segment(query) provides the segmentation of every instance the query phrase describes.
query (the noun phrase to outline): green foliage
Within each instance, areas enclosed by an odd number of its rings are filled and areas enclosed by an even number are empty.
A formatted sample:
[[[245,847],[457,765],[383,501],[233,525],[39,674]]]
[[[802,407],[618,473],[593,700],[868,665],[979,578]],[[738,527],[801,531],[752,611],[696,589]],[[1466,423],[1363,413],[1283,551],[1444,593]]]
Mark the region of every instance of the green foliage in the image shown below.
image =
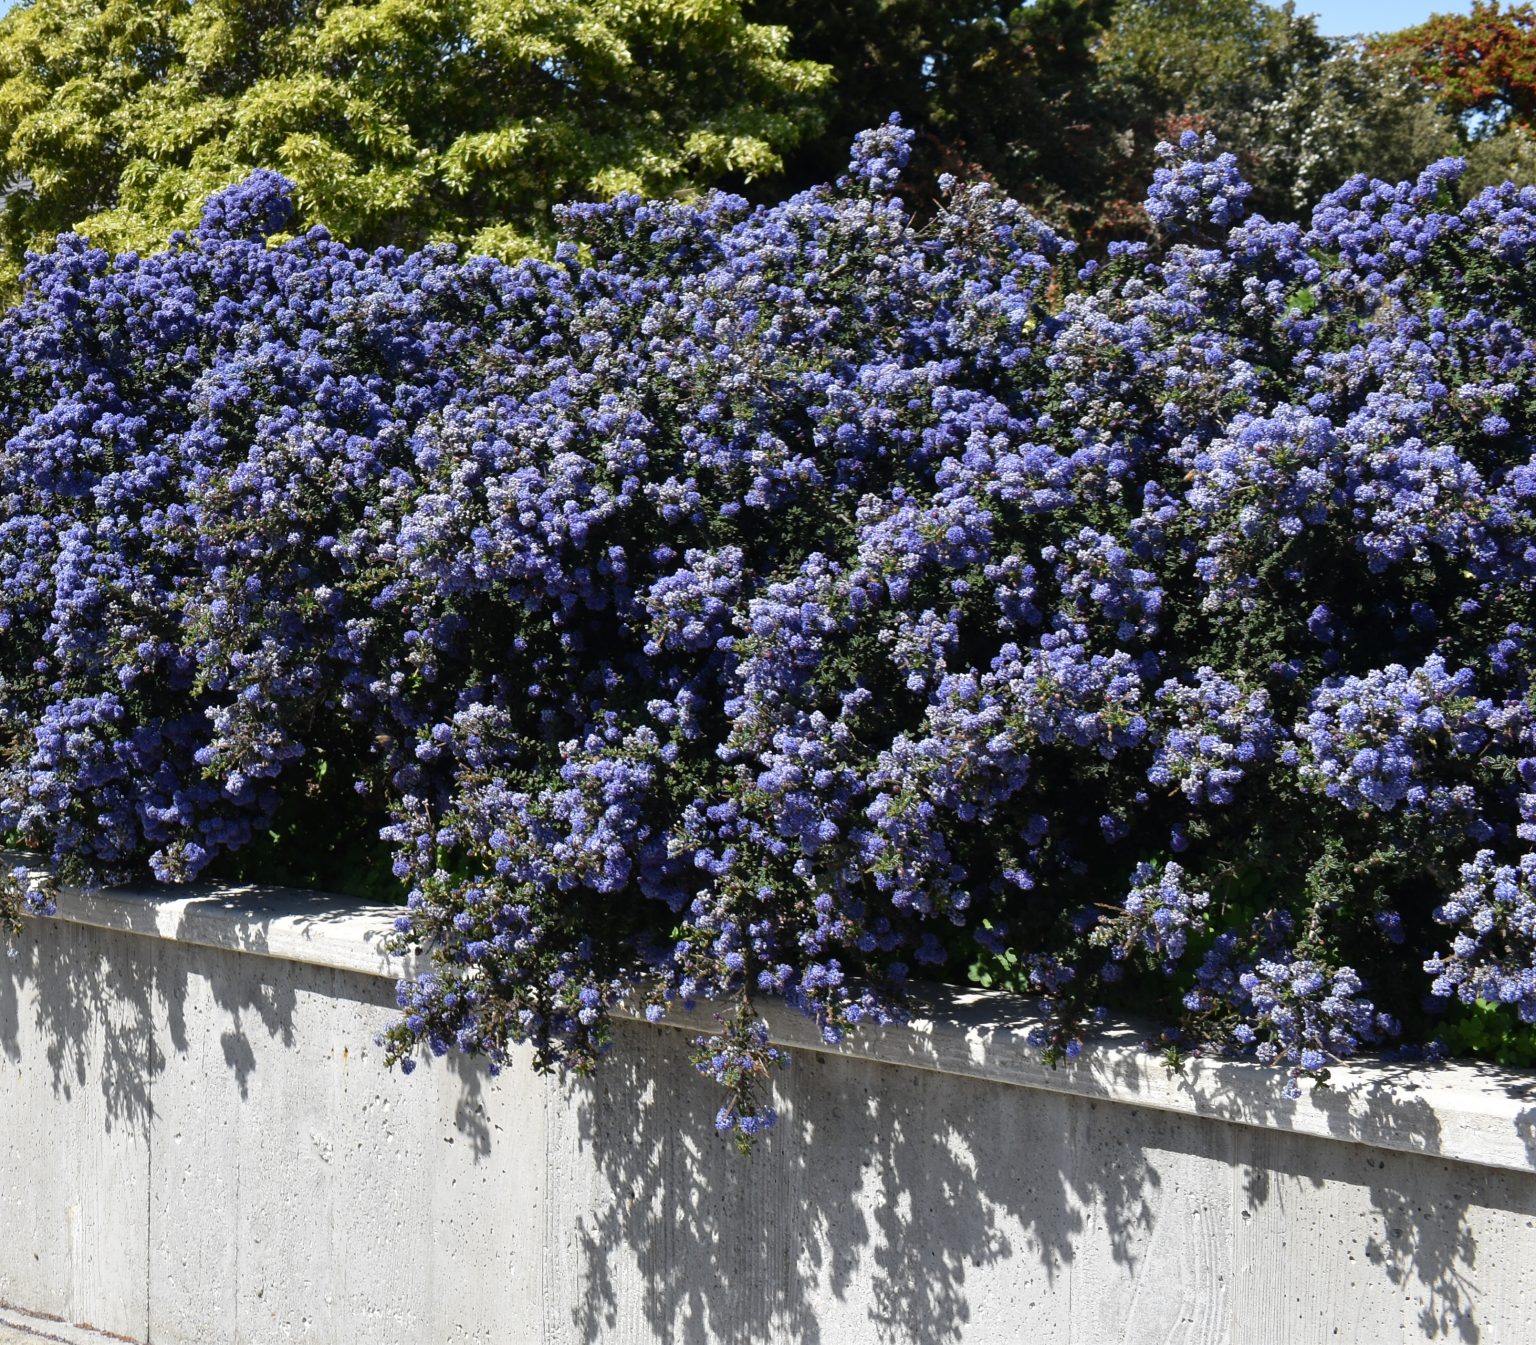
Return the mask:
[[[1022,995],[1033,994],[1033,989],[1029,980],[1027,967],[1021,964],[1018,954],[1012,947],[1006,947],[996,952],[978,946],[974,958],[967,969],[967,982],[984,989],[1004,991]],[[982,920],[982,929],[991,930],[995,927],[990,920]]]
[[[553,202],[634,191],[657,196],[730,177],[749,180],[778,170],[782,151],[819,125],[827,71],[787,55],[787,32],[745,20],[736,0],[200,0],[35,0],[0,19],[0,171],[13,187],[0,218],[0,288],[13,284],[23,250],[74,226],[113,249],[159,247],[171,229],[190,225],[206,195],[258,166],[278,169],[296,183],[300,226],[318,222],[359,244],[447,239],[506,256],[541,245]]]
[[[1468,163],[1466,186],[1473,189],[1510,180],[1521,184],[1536,182],[1536,132],[1517,125],[1508,125],[1487,136],[1473,140],[1463,151]]]
[[[378,834],[386,819],[382,807],[369,807],[369,796],[359,796],[351,786],[352,779],[367,772],[367,764],[350,758],[339,744],[327,744],[328,756],[318,755],[308,773],[282,800],[269,828],[240,850],[220,856],[204,874],[206,881],[234,884],[257,883],[332,893],[393,905],[403,903],[403,886],[392,871],[392,855]]]
[[[1284,84],[1299,65],[1315,62],[1326,54],[1327,42],[1318,36],[1314,18],[1296,16],[1291,5],[1279,10],[1257,0],[1121,0],[1099,52],[1099,75],[1104,88],[1144,101],[1159,110],[1240,105],[1257,100]]]
[[[836,174],[848,136],[897,109],[918,133],[909,179],[911,203],[921,211],[934,198],[937,174],[985,175],[1053,221],[1098,241],[1147,231],[1141,200],[1158,142],[1184,129],[1212,130],[1224,144],[1244,147],[1243,169],[1255,188],[1253,206],[1272,218],[1296,216],[1321,194],[1359,172],[1395,180],[1465,147],[1457,118],[1435,104],[1403,59],[1359,42],[1321,37],[1314,18],[1258,0],[1042,0],[1026,6],[975,0],[748,0],[748,16],[789,29],[792,54],[835,71],[834,99],[826,129],[786,154],[786,173],[763,184],[763,191],[789,189]],[[1480,186],[1508,166],[1519,181],[1531,173],[1520,144],[1506,144],[1475,161],[1468,181]]]
[[[1295,216],[1317,197],[1359,172],[1393,181],[1415,174],[1424,163],[1458,152],[1461,144],[1455,119],[1433,106],[1400,60],[1377,54],[1361,42],[1320,37],[1313,17],[1257,0],[1123,0],[1100,49],[1097,93],[1108,121],[1120,125],[1121,159],[1113,178],[1126,187],[1119,202],[1107,194],[1100,208],[1101,227],[1134,224],[1138,202],[1134,193],[1148,174],[1152,145],[1186,127],[1214,132],[1223,144],[1244,147],[1243,170],[1255,188],[1252,206],[1272,218]]]
[[[1310,17],[1256,0],[605,0],[253,0],[32,0],[0,20],[0,176],[12,189],[0,213],[0,297],[13,289],[23,251],[77,226],[106,247],[148,249],[193,220],[202,199],[255,166],[276,168],[298,184],[299,227],[318,222],[358,245],[448,240],[508,258],[546,246],[551,203],[633,190],[657,197],[720,184],[767,199],[837,175],[849,137],[897,110],[917,133],[906,191],[920,213],[934,201],[941,172],[987,176],[1047,218],[1097,242],[1147,231],[1140,201],[1157,142],[1190,127],[1244,150],[1256,210],[1289,217],[1357,171],[1394,180],[1441,156],[1466,151],[1473,163],[1466,184],[1536,178],[1536,147],[1516,116],[1463,125],[1458,103],[1424,71],[1423,42],[1326,40]],[[1517,24],[1507,46],[1529,38]]]
[[[1094,89],[1097,48],[1117,0],[1036,0],[1028,5],[996,0],[747,0],[748,17],[789,29],[792,54],[835,71],[835,96],[825,131],[786,155],[787,172],[770,186],[778,190],[830,179],[842,170],[848,142],[862,128],[880,123],[895,109],[917,133],[908,181],[915,206],[930,205],[939,172],[991,176],[1012,194],[1061,220],[1077,216],[1096,196],[1108,126]]]
[[[1274,100],[1262,108],[1252,131],[1260,147],[1251,157],[1260,192],[1272,213],[1290,215],[1359,172],[1394,182],[1415,176],[1424,164],[1462,152],[1456,122],[1431,105],[1400,64],[1374,55],[1360,42],[1335,43],[1324,59],[1299,66]]]
[[[1521,1023],[1511,1007],[1479,1000],[1472,1006],[1459,1005],[1439,1031],[1439,1039],[1450,1056],[1475,1058],[1510,1067],[1528,1068],[1536,1066],[1536,1027]]]

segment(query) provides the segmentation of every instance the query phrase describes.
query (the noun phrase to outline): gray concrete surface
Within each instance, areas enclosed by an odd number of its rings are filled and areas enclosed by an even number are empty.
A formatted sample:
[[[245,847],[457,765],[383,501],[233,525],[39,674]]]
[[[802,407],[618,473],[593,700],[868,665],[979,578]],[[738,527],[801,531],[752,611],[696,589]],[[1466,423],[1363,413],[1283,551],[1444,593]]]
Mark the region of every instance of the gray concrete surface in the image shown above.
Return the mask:
[[[0,978],[0,1300],[153,1345],[432,1345],[584,1342],[1015,1342],[1377,1343],[1429,1339],[1521,1345],[1536,1339],[1536,1301],[1523,1287],[1536,1264],[1536,1112],[1529,1076],[1488,1071],[1352,1071],[1347,1087],[1287,1105],[1251,1074],[1221,1066],[1178,1081],[1122,1044],[1075,1071],[1046,1075],[1020,1045],[1024,1007],[1010,1000],[959,1001],[914,1032],[878,1035],[848,1054],[805,1047],[779,1083],[782,1126],[746,1161],[713,1137],[714,1096],[688,1066],[686,1033],[629,1022],[595,1081],[561,1083],[520,1071],[492,1080],[461,1062],[441,1062],[408,1078],[381,1070],[372,1036],[392,1018],[392,989],[369,942],[378,914],[284,898],[161,899],[72,897],[60,919],[33,922]],[[803,1028],[776,1018],[776,1035],[794,1040]]]

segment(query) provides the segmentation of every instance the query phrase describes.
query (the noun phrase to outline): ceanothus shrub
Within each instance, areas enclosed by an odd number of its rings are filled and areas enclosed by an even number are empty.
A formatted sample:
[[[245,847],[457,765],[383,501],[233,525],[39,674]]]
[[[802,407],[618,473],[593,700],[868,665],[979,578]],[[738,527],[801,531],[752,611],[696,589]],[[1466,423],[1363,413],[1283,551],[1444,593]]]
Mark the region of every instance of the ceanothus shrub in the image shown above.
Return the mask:
[[[320,788],[329,816],[380,818],[405,900],[396,945],[425,949],[428,969],[403,984],[389,1054],[408,1069],[419,1046],[584,1070],[608,1047],[613,1010],[709,1004],[719,1030],[697,1042],[697,1067],[727,1090],[718,1125],[745,1143],[772,1120],[765,1079],[781,1063],[754,1006],[775,996],[813,1016],[826,1040],[901,1016],[909,980],[971,973],[1048,1000],[1047,1053],[1073,1055],[1097,1012],[1159,1003],[1181,1049],[1222,1049],[1282,1066],[1289,1090],[1359,1048],[1423,1045],[1466,998],[1530,1005],[1536,956],[1528,847],[1536,828],[1532,687],[1536,190],[1505,187],[1454,205],[1457,163],[1437,163],[1414,183],[1352,181],[1320,203],[1308,227],[1247,218],[1237,163],[1192,137],[1168,151],[1147,205],[1162,237],[1074,269],[1071,245],[985,186],[951,183],[933,220],[917,224],[896,198],[908,137],[895,123],[859,137],[846,178],[767,209],[730,197],[565,207],[553,262],[348,253],[318,233],[278,244],[286,185],[264,174],[214,198],[202,228],[153,258],[107,257],[75,239],[30,264],[27,300],[1,322],[0,807],[4,829],[75,878],[216,876]]]
[[[486,262],[459,263],[450,250],[351,252],[319,232],[274,249],[265,240],[288,220],[288,183],[262,172],[209,201],[200,230],[153,257],[111,256],[70,235],[28,267],[26,299],[0,321],[0,482],[0,831],[45,848],[58,874],[109,883],[147,873],[162,881],[188,881],[271,826],[302,762],[311,787],[321,760],[344,769],[367,762],[356,727],[379,722],[375,634],[389,618],[358,604],[364,570],[379,563],[363,524],[413,476],[412,434],[465,389],[462,376],[486,313],[500,310],[502,273]]]

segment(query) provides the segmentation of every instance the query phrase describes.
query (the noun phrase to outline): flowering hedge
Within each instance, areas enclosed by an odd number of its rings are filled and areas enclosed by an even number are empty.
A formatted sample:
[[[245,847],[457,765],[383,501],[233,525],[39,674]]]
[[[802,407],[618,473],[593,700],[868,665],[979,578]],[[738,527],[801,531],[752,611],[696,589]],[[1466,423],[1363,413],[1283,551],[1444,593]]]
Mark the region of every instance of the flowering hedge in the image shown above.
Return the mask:
[[[553,263],[346,251],[318,231],[276,247],[287,188],[263,173],[211,200],[201,228],[154,257],[108,256],[75,239],[30,264],[27,299],[1,321],[0,825],[72,877],[191,879],[283,824],[284,807],[340,780],[381,815],[407,901],[398,942],[430,949],[430,970],[404,985],[390,1054],[408,1067],[416,1044],[585,1068],[606,1047],[612,1008],[713,1000],[721,1016],[697,1063],[729,1089],[718,1124],[746,1138],[772,1119],[761,1082],[774,1064],[753,997],[780,996],[815,1016],[827,1038],[898,1015],[908,978],[964,971],[1048,997],[1047,1051],[1073,1053],[1096,1008],[1155,1004],[1183,1039],[1285,1065],[1291,1084],[1366,1043],[1425,1042],[1445,1005],[1497,1002],[1536,1022],[1536,743],[1531,698],[1536,190],[1495,189],[1456,209],[1452,161],[1398,186],[1356,179],[1319,203],[1309,228],[1248,218],[1234,161],[1191,136],[1168,153],[1147,202],[1161,238],[1073,270],[1069,245],[986,187],[951,184],[933,225],[917,231],[894,196],[908,142],[895,124],[860,137],[846,178],[767,210],[718,194],[696,205],[620,200],[564,209]]]

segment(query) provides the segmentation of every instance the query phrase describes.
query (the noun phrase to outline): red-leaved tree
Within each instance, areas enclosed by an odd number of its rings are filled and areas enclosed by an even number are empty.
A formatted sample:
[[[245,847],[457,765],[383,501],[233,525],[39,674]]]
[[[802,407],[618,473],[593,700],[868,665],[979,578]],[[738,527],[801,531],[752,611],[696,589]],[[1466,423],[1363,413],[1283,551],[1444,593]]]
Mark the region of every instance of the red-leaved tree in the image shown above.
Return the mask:
[[[1383,36],[1374,46],[1378,53],[1403,58],[1412,72],[1452,113],[1480,114],[1530,127],[1536,124],[1536,9],[1529,2],[1505,6],[1498,0],[1475,0],[1470,15],[1435,15],[1422,24]]]

